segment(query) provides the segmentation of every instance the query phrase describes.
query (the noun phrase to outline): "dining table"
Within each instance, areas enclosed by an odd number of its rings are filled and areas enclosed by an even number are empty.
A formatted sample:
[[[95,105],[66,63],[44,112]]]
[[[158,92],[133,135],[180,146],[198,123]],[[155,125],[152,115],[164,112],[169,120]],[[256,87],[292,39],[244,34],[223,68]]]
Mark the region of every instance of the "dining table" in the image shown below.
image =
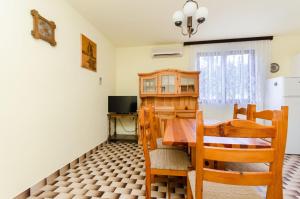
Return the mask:
[[[170,145],[174,146],[178,145],[182,145],[190,147],[191,151],[191,158],[192,166],[195,166],[196,154],[196,119],[175,118],[166,120],[164,131],[163,140],[163,145]],[[259,138],[242,138],[222,137],[208,136],[204,136],[204,143],[206,146],[210,146],[230,148],[262,148],[271,147],[270,142]],[[219,120],[204,120],[204,125],[212,125],[216,124],[220,122]]]

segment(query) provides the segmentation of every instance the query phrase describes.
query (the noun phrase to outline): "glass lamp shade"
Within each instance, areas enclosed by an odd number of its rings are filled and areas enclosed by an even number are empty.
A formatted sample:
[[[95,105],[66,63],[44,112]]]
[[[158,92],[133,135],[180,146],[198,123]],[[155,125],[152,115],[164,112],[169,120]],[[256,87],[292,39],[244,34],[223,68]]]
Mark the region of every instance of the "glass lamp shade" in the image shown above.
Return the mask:
[[[183,11],[184,15],[188,17],[193,16],[197,10],[197,6],[196,2],[190,1],[188,1],[184,6]]]
[[[197,21],[201,20],[199,21],[204,20],[208,17],[208,9],[205,7],[200,7],[196,12],[195,14],[195,18]]]
[[[180,10],[176,11],[173,15],[173,21],[176,25],[178,25],[176,24],[181,25],[184,19],[184,15],[182,11]]]

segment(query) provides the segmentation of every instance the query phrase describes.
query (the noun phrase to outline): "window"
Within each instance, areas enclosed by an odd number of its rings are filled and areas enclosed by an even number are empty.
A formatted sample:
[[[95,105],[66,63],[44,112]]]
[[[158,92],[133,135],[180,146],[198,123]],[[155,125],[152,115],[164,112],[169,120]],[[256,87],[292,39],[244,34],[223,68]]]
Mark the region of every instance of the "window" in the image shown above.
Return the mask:
[[[217,52],[202,52],[197,54],[197,70],[201,70],[200,83],[200,102],[204,104],[229,104],[238,103],[240,104],[257,103],[257,72],[255,50],[251,49],[246,50],[240,50]]]

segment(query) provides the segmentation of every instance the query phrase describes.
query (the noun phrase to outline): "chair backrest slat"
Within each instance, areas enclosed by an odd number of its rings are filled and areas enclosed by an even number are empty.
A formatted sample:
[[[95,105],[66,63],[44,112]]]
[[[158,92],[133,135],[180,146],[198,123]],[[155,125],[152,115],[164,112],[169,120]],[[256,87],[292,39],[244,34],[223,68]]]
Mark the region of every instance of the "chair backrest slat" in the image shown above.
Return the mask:
[[[245,108],[239,108],[237,113],[243,115],[247,115],[247,109]]]
[[[203,172],[203,179],[207,181],[219,183],[235,185],[256,186],[261,186],[270,185],[273,179],[273,176],[271,172],[245,172],[227,171],[223,171],[212,169],[207,169],[205,168]]]
[[[230,162],[251,163],[269,163],[274,161],[274,155],[275,157],[274,149],[272,148],[260,149],[239,149],[229,148],[213,147],[205,146],[204,149],[204,159],[211,160],[226,162]]]
[[[224,136],[226,137],[245,138],[274,138],[276,133],[276,129],[273,127],[266,127],[261,129],[255,128],[246,128],[239,127],[225,126],[224,129]]]
[[[209,126],[206,126],[204,130],[204,135],[207,136],[217,136],[226,137],[245,138],[274,138],[276,133],[276,129],[272,126],[267,126],[258,124],[252,121],[246,120],[232,120],[234,121],[229,121]]]
[[[256,119],[271,120],[273,119],[273,111],[271,110],[262,110],[264,111],[254,112],[253,114],[253,118]]]

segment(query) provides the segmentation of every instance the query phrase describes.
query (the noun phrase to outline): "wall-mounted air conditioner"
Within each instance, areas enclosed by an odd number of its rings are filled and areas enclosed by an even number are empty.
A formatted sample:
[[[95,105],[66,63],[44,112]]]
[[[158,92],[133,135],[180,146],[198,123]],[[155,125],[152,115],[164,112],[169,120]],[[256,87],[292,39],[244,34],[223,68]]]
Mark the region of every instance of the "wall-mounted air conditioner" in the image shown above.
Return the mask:
[[[158,48],[152,49],[152,57],[154,58],[171,57],[182,57],[183,55],[183,49],[179,47],[175,48]]]

